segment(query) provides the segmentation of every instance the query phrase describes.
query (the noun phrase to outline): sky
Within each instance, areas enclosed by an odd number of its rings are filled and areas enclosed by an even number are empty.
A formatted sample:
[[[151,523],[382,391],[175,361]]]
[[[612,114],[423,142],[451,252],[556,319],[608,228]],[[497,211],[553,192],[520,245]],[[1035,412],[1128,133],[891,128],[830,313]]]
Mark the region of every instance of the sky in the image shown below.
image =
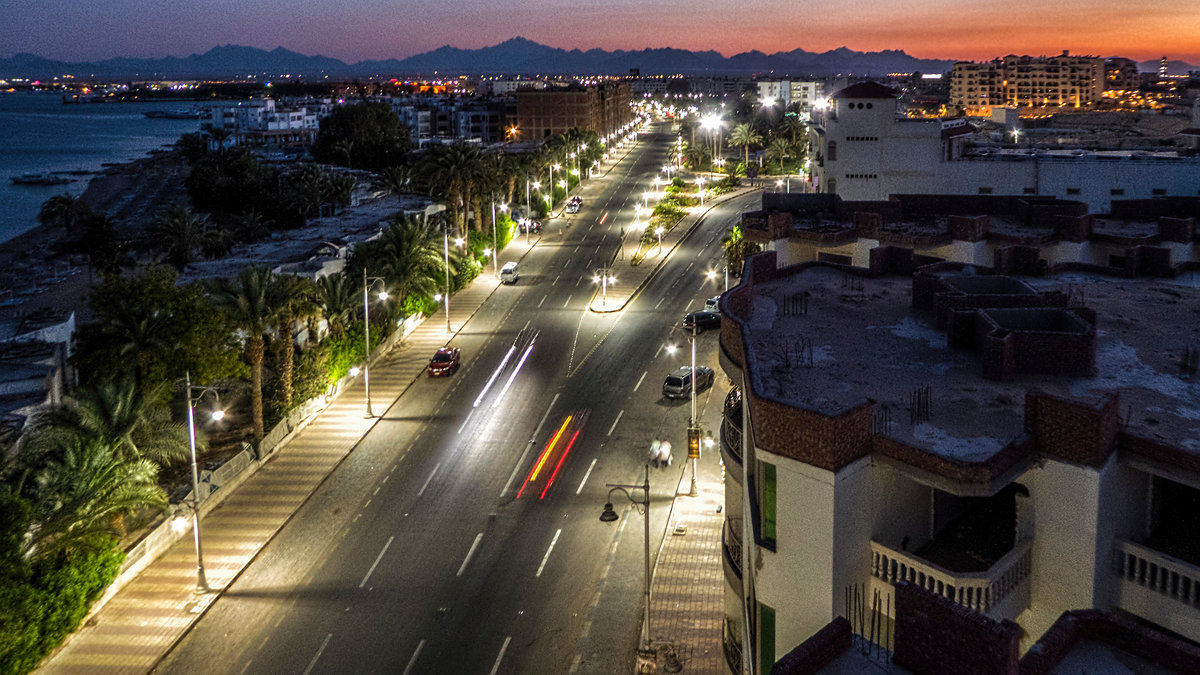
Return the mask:
[[[0,0],[0,57],[22,52],[65,61],[87,61],[118,57],[188,56],[226,43],[268,49],[280,46],[307,55],[325,55],[351,63],[368,59],[404,58],[446,45],[467,49],[494,45],[516,36],[561,49],[633,50],[668,47],[693,50],[714,50],[727,56],[755,49],[768,53],[801,49],[818,52],[845,46],[858,51],[900,50],[921,58],[984,60],[1008,54],[1052,55],[1062,52],[1150,60],[1166,56],[1200,66],[1200,3],[1193,0],[1015,0],[1004,2],[969,0],[911,0],[902,3],[873,0],[673,0],[132,0]]]

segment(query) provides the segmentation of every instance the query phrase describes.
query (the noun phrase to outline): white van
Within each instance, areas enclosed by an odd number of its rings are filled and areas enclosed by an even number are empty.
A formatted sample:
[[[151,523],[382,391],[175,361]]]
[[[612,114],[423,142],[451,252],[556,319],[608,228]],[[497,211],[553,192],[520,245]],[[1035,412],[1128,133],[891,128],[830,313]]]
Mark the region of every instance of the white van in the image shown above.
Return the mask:
[[[501,269],[500,274],[500,279],[503,284],[515,284],[519,277],[518,264],[514,260],[506,263]]]

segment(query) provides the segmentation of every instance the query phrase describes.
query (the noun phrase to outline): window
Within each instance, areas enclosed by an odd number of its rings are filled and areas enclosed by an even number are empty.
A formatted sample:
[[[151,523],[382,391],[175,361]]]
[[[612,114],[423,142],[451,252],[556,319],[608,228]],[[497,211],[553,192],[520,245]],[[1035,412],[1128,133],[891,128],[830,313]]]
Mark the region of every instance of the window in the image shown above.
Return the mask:
[[[1125,192],[1124,189],[1115,188],[1110,190],[1110,196],[1123,196]]]
[[[760,602],[759,607],[759,617],[758,628],[760,663],[759,673],[769,673],[775,663],[775,612],[773,608]]]
[[[1066,188],[1066,195],[1076,195],[1074,196],[1080,195],[1081,191],[1080,188]]]
[[[1031,187],[1027,187],[1023,189],[1023,194],[1029,195],[1036,194],[1036,189]]]
[[[776,525],[776,468],[774,464],[762,463],[761,468],[762,483],[760,500],[761,510],[761,536],[764,541],[775,544],[777,530]]]
[[[836,161],[837,157],[837,145],[836,141],[829,141],[827,148],[826,157],[828,161]]]
[[[1152,189],[1152,196],[1164,196],[1167,194],[1167,190],[1163,188],[1156,188]]]
[[[993,187],[978,187],[978,194],[983,195],[989,195],[993,194]]]

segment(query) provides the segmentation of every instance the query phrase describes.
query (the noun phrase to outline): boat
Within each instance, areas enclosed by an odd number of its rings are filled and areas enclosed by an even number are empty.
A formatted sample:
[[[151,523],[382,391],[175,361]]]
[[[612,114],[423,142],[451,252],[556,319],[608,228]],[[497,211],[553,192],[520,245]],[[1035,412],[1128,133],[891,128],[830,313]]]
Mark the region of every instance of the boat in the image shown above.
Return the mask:
[[[50,173],[29,173],[13,177],[11,179],[14,184],[23,185],[59,185],[69,183],[71,179]]]
[[[201,120],[205,115],[204,111],[193,109],[176,109],[174,110],[156,110],[144,112],[144,116],[148,118],[155,119]]]

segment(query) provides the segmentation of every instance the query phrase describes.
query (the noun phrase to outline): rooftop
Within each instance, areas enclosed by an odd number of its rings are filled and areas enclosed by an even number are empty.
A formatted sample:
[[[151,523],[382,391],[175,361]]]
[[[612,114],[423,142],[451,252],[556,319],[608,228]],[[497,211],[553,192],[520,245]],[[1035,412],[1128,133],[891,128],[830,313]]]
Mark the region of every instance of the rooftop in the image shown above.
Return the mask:
[[[1109,392],[1119,392],[1121,412],[1131,432],[1200,453],[1200,383],[1180,377],[1180,363],[1187,348],[1200,346],[1200,284],[1193,278],[1176,281],[1116,279],[1084,274],[1063,274],[1054,279],[1020,279],[1035,291],[1060,291],[1096,312],[1095,376],[1075,376],[1019,372],[1005,380],[984,379],[982,361],[975,350],[952,350],[948,345],[947,332],[937,327],[934,313],[912,308],[912,279],[905,277],[865,278],[817,264],[780,278],[754,284],[744,333],[751,383],[759,395],[833,416],[870,398],[886,416],[887,435],[942,456],[969,462],[984,461],[1024,433],[1025,393],[1031,389],[1088,402],[1098,402]],[[1013,310],[989,311],[994,323],[1004,329],[1058,332],[1069,335],[1080,329],[1041,315],[1057,310],[1037,309],[1019,320]],[[914,401],[926,396],[931,413],[927,418],[912,413]],[[971,286],[970,278],[951,280]]]

